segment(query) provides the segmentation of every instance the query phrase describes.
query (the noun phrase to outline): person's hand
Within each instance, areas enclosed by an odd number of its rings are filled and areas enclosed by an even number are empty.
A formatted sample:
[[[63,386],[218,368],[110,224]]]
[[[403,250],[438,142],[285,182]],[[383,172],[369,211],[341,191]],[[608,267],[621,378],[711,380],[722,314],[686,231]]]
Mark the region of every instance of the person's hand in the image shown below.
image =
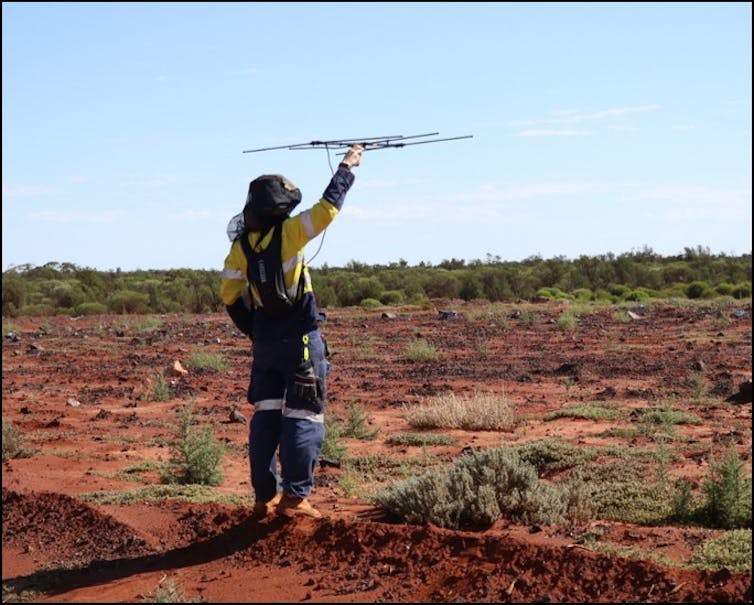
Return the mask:
[[[356,144],[351,146],[341,162],[342,165],[344,165],[350,169],[351,168],[360,165],[362,155],[364,148],[362,145]]]

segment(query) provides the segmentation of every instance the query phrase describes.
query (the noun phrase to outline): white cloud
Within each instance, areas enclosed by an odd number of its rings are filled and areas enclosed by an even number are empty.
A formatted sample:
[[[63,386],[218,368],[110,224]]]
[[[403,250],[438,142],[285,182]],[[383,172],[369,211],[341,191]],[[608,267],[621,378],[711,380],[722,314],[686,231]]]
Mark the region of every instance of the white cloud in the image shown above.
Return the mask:
[[[117,211],[101,212],[71,212],[49,211],[44,211],[28,214],[28,218],[34,221],[61,223],[111,223],[125,214]]]
[[[547,121],[550,123],[571,123],[585,121],[599,120],[611,117],[620,116],[632,113],[652,111],[657,111],[660,107],[659,105],[647,105],[642,106],[619,108],[615,108],[599,111],[592,113],[570,115],[566,117],[558,118]]]
[[[360,220],[374,221],[379,220],[402,221],[411,221],[422,220],[430,218],[438,218],[438,210],[437,206],[426,203],[404,203],[395,201],[378,205],[371,205],[367,207],[345,206],[342,211],[343,215],[353,217]]]
[[[176,183],[177,179],[172,176],[160,176],[162,177],[157,177],[145,179],[137,181],[132,181],[124,184],[128,186],[133,185],[139,186],[156,187],[161,187],[171,185]]]
[[[593,134],[592,131],[580,130],[565,130],[543,129],[537,130],[528,130],[518,133],[518,136],[532,137],[549,136],[584,136]]]
[[[48,186],[42,185],[11,184],[7,186],[3,184],[2,193],[2,198],[29,198],[50,195],[56,193],[56,190]]]
[[[625,203],[645,201],[664,201],[676,204],[706,206],[721,211],[725,208],[751,217],[751,186],[727,189],[708,187],[661,186],[649,187],[627,182],[560,181],[558,182],[528,183],[502,187],[492,184],[482,185],[475,189],[451,194],[416,197],[408,195],[391,196],[389,200],[371,203],[367,206],[346,205],[342,211],[344,215],[359,219],[391,219],[420,218],[449,213],[456,217],[461,216],[451,208],[463,208],[465,213],[478,217],[480,212],[492,214],[491,207],[531,200],[557,200],[561,198],[579,196],[585,200],[592,196],[602,196],[606,194],[617,196]]]
[[[645,105],[641,106],[612,108],[589,113],[579,113],[573,110],[557,110],[553,112],[557,117],[543,119],[527,120],[520,120],[509,123],[510,126],[524,126],[540,124],[571,124],[580,122],[600,120],[640,112],[656,111],[660,109],[661,105]]]
[[[175,216],[182,220],[189,220],[189,221],[210,219],[217,218],[216,214],[208,211],[202,211],[188,210]]]
[[[641,190],[638,194],[639,199],[657,200],[672,203],[673,207],[665,212],[666,217],[683,218],[690,218],[733,219],[750,223],[752,214],[752,195],[751,188],[745,189],[718,189],[706,187],[655,187]],[[686,208],[681,211],[677,208],[676,204],[685,204]]]
[[[607,129],[617,132],[634,132],[638,131],[638,128],[632,126],[620,125],[610,125]]]
[[[362,180],[360,179],[355,182],[354,190],[386,189],[402,188],[408,186],[414,186],[422,183],[423,181],[419,179],[395,180],[382,180],[370,179]]]
[[[342,214],[360,220],[423,220],[432,218],[443,221],[490,220],[504,220],[511,206],[505,207],[506,203],[516,203],[526,200],[541,198],[551,199],[566,196],[597,194],[626,189],[631,185],[616,183],[596,183],[569,181],[554,183],[534,183],[502,188],[494,185],[485,185],[476,190],[449,195],[426,197],[420,200],[415,197],[402,197],[379,203],[358,206],[350,205],[344,206]]]

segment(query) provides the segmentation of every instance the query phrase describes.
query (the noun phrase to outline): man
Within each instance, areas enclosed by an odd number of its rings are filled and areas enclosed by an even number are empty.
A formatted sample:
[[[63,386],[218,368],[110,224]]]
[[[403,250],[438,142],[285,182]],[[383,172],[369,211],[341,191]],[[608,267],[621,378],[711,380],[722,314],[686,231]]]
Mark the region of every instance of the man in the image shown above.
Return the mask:
[[[288,517],[305,516],[318,518],[323,515],[307,501],[313,489],[313,475],[324,441],[324,408],[326,401],[326,347],[317,323],[319,313],[303,251],[306,244],[321,233],[336,217],[355,178],[350,169],[360,164],[363,147],[355,144],[346,153],[319,201],[309,209],[294,216],[290,212],[301,202],[301,192],[282,175],[262,175],[250,183],[244,212],[231,221],[228,230],[232,243],[224,263],[220,294],[233,323],[253,341],[253,357],[247,399],[255,407],[249,430],[249,454],[251,481],[255,496],[254,514],[261,517],[274,512]],[[280,474],[277,469],[279,447]]]

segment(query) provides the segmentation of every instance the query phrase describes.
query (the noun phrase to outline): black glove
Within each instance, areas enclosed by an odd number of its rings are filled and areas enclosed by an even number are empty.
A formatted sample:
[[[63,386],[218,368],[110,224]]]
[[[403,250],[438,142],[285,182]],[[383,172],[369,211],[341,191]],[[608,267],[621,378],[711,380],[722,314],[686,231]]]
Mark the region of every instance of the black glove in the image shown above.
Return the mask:
[[[294,376],[294,387],[296,395],[303,400],[310,402],[317,402],[319,394],[319,384],[311,362],[302,362],[296,369]]]

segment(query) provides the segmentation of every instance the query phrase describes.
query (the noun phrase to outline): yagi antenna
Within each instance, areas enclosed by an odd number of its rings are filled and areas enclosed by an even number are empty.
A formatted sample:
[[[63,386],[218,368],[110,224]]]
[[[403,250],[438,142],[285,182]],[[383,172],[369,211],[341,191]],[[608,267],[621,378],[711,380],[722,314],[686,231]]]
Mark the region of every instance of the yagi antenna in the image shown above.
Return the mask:
[[[364,151],[388,148],[395,148],[423,144],[471,138],[474,135],[467,135],[444,138],[427,138],[436,136],[440,133],[435,132],[431,133],[405,136],[401,135],[325,140],[318,140],[290,145],[244,150],[243,153],[251,153],[283,149],[294,150],[317,149],[343,149],[358,144],[364,147]]]
[[[408,146],[471,138],[474,135],[467,135],[444,138],[430,138],[438,136],[438,132],[405,136],[401,135],[395,135],[376,137],[365,137],[325,140],[315,140],[303,143],[245,150],[242,153],[252,153],[284,149],[290,150],[325,149],[328,153],[328,163],[330,162],[329,151],[334,150],[347,149],[354,145],[359,144],[366,151],[389,148],[396,148]],[[313,256],[305,262],[310,263],[317,255],[321,249],[323,241],[321,239],[319,247]],[[345,155],[348,151],[343,151],[335,155]],[[324,231],[322,236],[324,240]]]

